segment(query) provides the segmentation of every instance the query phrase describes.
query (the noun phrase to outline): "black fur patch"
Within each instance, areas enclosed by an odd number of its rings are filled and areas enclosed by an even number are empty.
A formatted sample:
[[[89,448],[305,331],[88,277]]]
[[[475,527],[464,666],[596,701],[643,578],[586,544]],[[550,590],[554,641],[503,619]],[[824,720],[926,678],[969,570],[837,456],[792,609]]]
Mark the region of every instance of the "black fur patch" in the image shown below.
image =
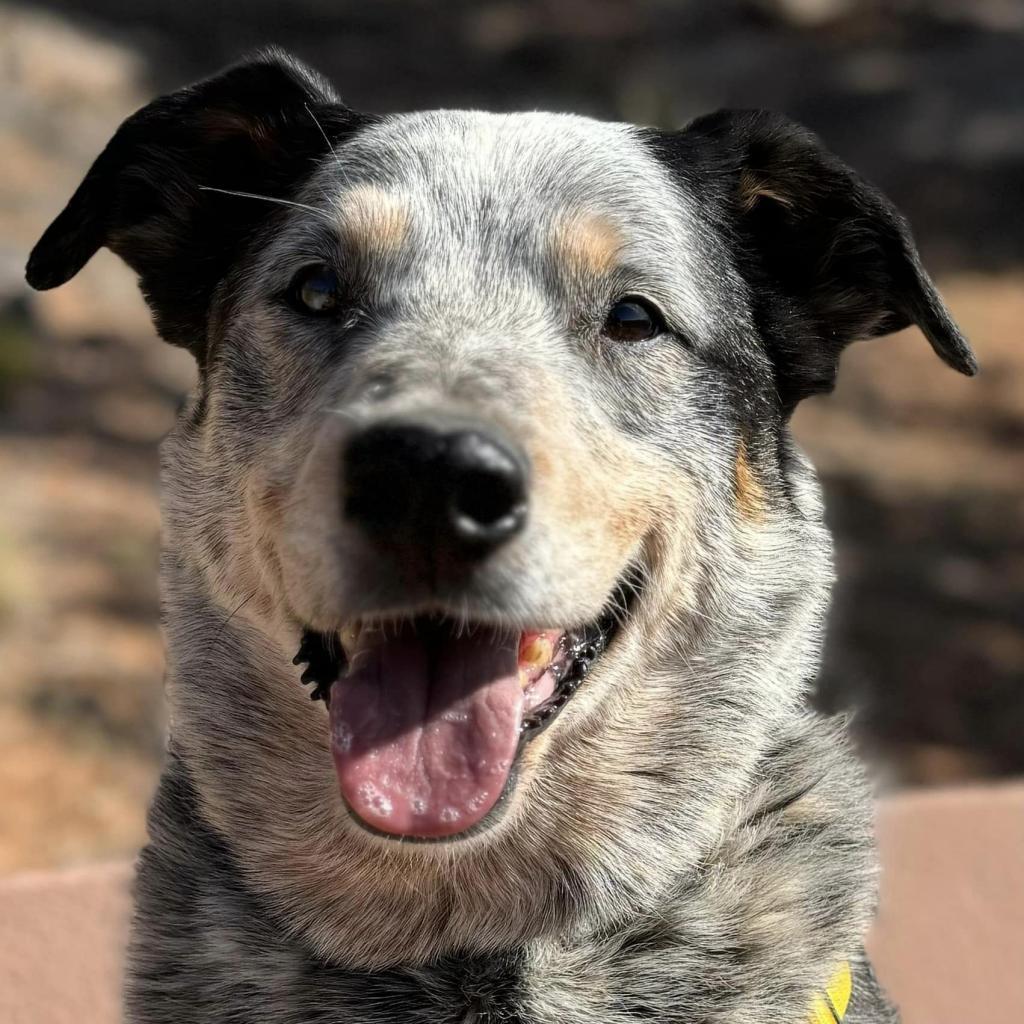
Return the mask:
[[[68,204],[35,246],[25,272],[30,285],[47,290],[71,279],[101,246],[108,246],[136,271],[159,332],[169,342],[191,349],[202,366],[205,355],[207,315],[214,290],[257,227],[275,213],[274,203],[204,190],[225,189],[289,199],[333,144],[373,120],[342,105],[326,81],[272,49],[205,81],[155,100],[126,120],[95,162]]]
[[[307,665],[300,677],[303,685],[314,684],[309,696],[313,701],[322,700],[328,703],[331,687],[342,672],[346,659],[337,636],[329,635],[306,629],[303,633],[299,649],[293,660],[294,665]]]
[[[967,343],[946,310],[919,259],[908,225],[889,200],[826,149],[813,133],[781,116],[766,111],[722,111],[700,118],[680,132],[644,131],[642,137],[678,178],[699,211],[728,241],[738,269],[749,284],[756,323],[775,365],[780,399],[788,412],[804,397],[833,389],[841,351],[853,341],[880,336],[916,323],[943,361],[964,374],[973,374],[978,367]]]

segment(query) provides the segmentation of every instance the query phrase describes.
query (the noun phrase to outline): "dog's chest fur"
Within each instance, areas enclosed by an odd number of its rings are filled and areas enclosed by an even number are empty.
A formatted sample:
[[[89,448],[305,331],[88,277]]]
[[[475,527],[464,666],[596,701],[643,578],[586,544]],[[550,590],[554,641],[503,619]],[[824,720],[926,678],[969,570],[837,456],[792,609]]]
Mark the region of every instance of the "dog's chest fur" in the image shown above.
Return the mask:
[[[807,1021],[809,978],[823,985],[841,950],[856,947],[870,911],[873,863],[859,775],[836,733],[808,720],[806,734],[795,737],[765,765],[771,781],[758,788],[740,814],[741,823],[700,870],[684,879],[656,915],[646,914],[612,929],[588,931],[491,955],[447,956],[427,965],[376,972],[355,971],[322,960],[300,940],[289,935],[245,885],[230,850],[204,821],[185,766],[173,755],[151,812],[152,844],[141,854],[128,995],[129,1018],[142,1024],[169,1024],[186,1018],[210,1024],[265,1021],[280,1024],[384,1024],[401,1021],[447,1024],[544,1022],[620,1024],[642,1020],[745,1023]],[[852,963],[855,986],[845,1024],[884,1024],[897,1021],[862,955]]]

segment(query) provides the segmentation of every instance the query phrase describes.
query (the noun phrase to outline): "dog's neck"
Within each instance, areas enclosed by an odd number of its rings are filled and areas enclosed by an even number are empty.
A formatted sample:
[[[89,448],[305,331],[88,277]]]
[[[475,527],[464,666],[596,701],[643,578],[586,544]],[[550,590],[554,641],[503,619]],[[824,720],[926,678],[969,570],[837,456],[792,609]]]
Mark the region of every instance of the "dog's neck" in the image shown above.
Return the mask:
[[[621,920],[611,929],[586,930],[512,946],[489,954],[449,955],[381,970],[355,970],[319,957],[314,934],[300,935],[258,891],[258,879],[248,878],[229,842],[206,819],[187,764],[173,747],[150,820],[152,842],[142,855],[129,1001],[152,995],[152,985],[187,985],[193,998],[216,1000],[220,985],[245,987],[254,1008],[281,1005],[285,1021],[310,1019],[327,1006],[350,1011],[352,1020],[391,1020],[365,1012],[378,999],[423,1009],[423,1019],[454,1020],[486,1019],[584,1021],[619,1019],[612,1010],[626,1002],[651,1019],[690,1019],[802,1021],[815,984],[824,985],[837,962],[860,961],[861,942],[874,899],[873,858],[863,783],[839,731],[809,717],[763,764],[763,781],[749,792],[724,840],[698,869],[681,873],[657,911]],[[155,970],[160,962],[179,965],[172,982]]]

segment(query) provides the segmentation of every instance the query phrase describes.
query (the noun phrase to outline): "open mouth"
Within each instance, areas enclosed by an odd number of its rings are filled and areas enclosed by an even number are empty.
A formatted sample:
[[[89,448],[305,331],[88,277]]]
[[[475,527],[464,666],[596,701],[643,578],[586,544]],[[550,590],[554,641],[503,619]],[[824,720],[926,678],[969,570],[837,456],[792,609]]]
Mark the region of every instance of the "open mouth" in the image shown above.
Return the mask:
[[[483,624],[462,625],[438,616],[354,622],[335,635],[306,630],[294,662],[307,664],[301,681],[314,684],[312,699],[324,699],[330,710],[332,753],[343,799],[360,824],[382,834],[413,839],[442,839],[468,832],[486,819],[510,789],[517,758],[529,741],[554,722],[615,636],[637,593],[632,583],[622,583],[596,621],[576,629],[511,631]]]

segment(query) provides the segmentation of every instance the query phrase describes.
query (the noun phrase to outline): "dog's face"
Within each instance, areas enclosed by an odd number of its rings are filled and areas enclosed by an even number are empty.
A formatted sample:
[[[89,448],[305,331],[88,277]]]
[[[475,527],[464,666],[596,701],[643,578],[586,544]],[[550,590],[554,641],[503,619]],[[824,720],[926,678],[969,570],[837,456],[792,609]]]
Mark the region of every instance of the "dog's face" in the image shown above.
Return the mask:
[[[67,279],[104,243],[136,268],[162,334],[196,352],[202,372],[196,399],[165,446],[165,581],[175,745],[197,783],[208,818],[231,841],[249,878],[330,954],[367,965],[515,942],[577,923],[597,924],[656,897],[676,873],[707,850],[813,676],[830,572],[814,477],[789,441],[785,423],[796,400],[830,386],[842,346],[916,321],[945,360],[968,373],[973,360],[920,267],[905,227],[886,201],[793,125],[764,114],[717,115],[673,134],[562,116],[440,112],[370,120],[348,111],[309,73],[271,57],[155,103],[126,123],[32,257],[29,279],[43,288]],[[324,690],[330,713],[308,700],[290,660],[304,635],[305,658],[337,665],[340,678]]]

